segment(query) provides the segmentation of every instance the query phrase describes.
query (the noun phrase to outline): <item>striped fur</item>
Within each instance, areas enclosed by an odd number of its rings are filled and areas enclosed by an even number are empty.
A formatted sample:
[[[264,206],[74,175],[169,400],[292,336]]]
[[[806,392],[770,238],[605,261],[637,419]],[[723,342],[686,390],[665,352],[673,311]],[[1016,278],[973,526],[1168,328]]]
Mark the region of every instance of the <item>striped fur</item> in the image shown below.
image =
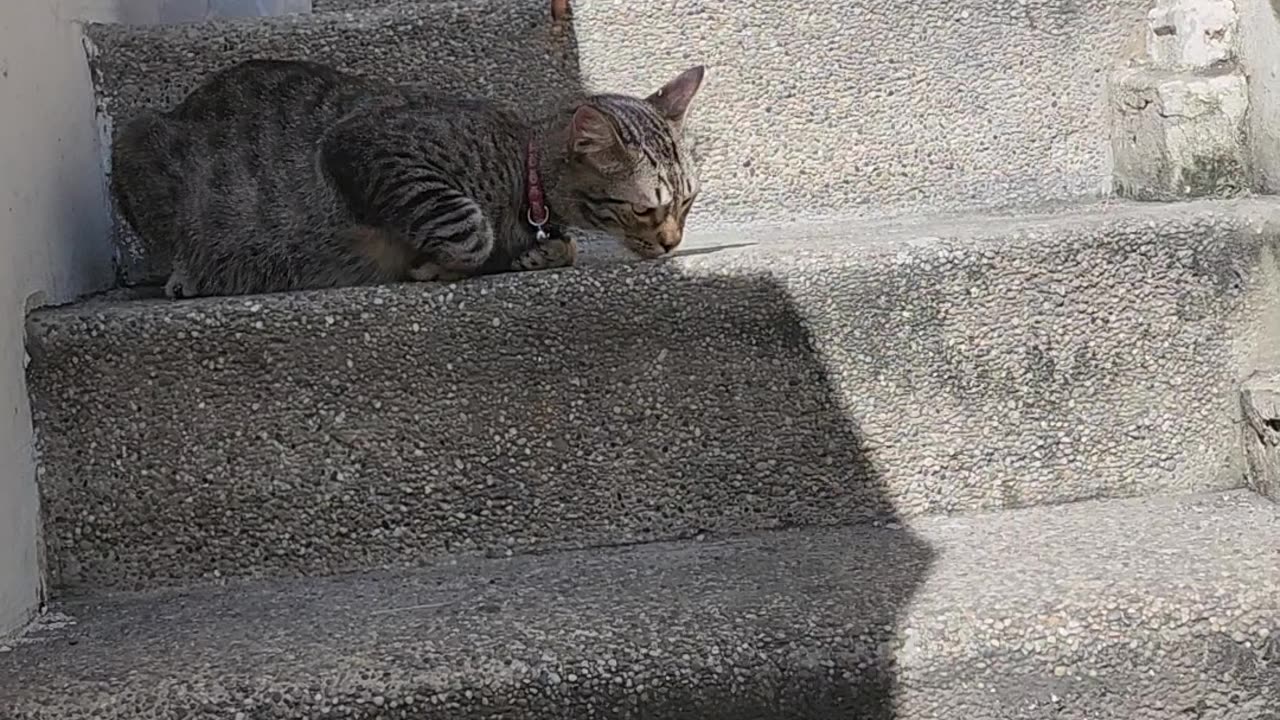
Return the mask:
[[[172,297],[255,293],[412,280],[453,280],[490,273],[571,266],[577,251],[561,231],[540,242],[526,220],[525,161],[530,140],[538,147],[552,229],[572,225],[607,230],[642,257],[656,257],[677,246],[698,184],[682,140],[685,113],[703,78],[700,67],[686,72],[646,99],[604,94],[579,99],[548,118],[528,120],[495,103],[434,97],[415,88],[383,84],[308,62],[254,60],[217,72],[168,113],[144,112],[123,126],[113,144],[112,191],[121,213],[155,256],[173,258],[167,293]]]

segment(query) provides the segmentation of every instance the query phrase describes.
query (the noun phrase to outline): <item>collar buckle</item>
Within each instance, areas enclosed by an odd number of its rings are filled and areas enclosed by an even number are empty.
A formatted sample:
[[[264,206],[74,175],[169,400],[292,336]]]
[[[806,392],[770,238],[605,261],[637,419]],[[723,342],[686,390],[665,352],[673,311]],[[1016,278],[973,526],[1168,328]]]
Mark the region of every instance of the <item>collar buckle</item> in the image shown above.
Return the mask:
[[[527,150],[526,173],[526,198],[528,206],[526,218],[530,226],[534,228],[536,239],[540,242],[547,240],[549,236],[545,228],[550,218],[550,214],[545,202],[537,150],[534,139],[530,139]]]
[[[545,228],[550,213],[543,206],[541,220],[535,220],[533,216],[534,208],[531,206],[527,212],[527,221],[535,230],[535,237],[540,242],[547,240],[550,237]]]

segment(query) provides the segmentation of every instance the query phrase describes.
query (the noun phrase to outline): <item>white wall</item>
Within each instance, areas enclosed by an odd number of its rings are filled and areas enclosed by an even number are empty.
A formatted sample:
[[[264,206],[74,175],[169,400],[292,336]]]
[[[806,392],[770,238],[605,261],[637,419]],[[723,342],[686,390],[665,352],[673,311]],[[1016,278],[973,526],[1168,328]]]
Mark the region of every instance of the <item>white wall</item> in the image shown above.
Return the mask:
[[[38,537],[40,522],[29,404],[25,393],[23,331],[25,310],[44,304],[57,304],[110,285],[113,279],[108,202],[103,180],[90,77],[77,21],[148,23],[196,19],[204,16],[310,11],[310,0],[0,0],[0,636],[22,626],[37,608],[41,594]]]
[[[90,82],[79,31],[70,18],[91,16],[107,20],[114,12],[115,0],[3,0],[0,4],[0,634],[19,628],[37,607],[40,589],[37,541],[40,524],[29,407],[25,391],[23,335],[24,309],[28,304],[59,303],[108,285],[113,280],[107,202],[102,180]]]
[[[1241,61],[1249,81],[1250,97],[1249,120],[1250,136],[1260,189],[1270,193],[1280,193],[1280,0],[1236,0],[1240,19],[1240,39]]]
[[[311,12],[312,0],[57,0],[63,9],[63,15],[69,18],[119,22],[144,25],[160,23],[176,23],[197,21],[213,17],[251,17],[255,16]]]

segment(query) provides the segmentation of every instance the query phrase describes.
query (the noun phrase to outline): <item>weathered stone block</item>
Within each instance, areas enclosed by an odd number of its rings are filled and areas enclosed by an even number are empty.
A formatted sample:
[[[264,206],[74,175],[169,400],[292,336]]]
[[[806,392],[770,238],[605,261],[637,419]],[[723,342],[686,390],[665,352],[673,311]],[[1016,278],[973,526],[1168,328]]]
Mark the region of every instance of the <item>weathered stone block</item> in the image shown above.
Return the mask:
[[[1244,426],[1244,443],[1248,472],[1248,484],[1255,491],[1273,500],[1280,501],[1280,370],[1274,373],[1257,376],[1247,383],[1242,392],[1242,404],[1246,422]]]
[[[1245,126],[1248,97],[1245,77],[1237,71],[1204,76],[1130,68],[1115,73],[1112,80],[1114,187],[1116,194],[1140,200],[1172,200],[1189,197],[1230,196],[1249,186],[1249,156]]]
[[[1237,14],[1232,0],[1157,0],[1148,14],[1147,46],[1149,59],[1158,66],[1167,69],[1194,69],[1205,68],[1233,59]]]

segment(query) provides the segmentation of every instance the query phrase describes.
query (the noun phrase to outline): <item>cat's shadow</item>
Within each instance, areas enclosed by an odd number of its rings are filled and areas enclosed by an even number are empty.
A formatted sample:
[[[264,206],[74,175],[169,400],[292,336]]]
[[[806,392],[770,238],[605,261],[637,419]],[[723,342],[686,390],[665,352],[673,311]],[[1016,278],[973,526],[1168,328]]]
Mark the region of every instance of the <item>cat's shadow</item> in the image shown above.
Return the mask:
[[[722,251],[752,247],[758,244],[753,242],[744,242],[742,243],[733,243],[701,247],[692,247],[687,249],[677,250],[672,253],[670,257],[675,258],[690,257],[711,254]]]

